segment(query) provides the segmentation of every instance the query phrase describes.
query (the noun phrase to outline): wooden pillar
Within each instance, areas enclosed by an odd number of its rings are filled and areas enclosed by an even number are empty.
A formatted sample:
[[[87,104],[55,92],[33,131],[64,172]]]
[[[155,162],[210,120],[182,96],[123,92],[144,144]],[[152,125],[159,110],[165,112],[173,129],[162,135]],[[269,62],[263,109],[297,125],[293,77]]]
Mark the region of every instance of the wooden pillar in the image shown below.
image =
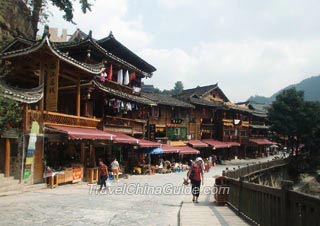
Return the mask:
[[[80,162],[85,168],[85,159],[86,161],[85,156],[85,144],[83,141],[80,145]]]
[[[94,167],[96,166],[95,155],[95,150],[93,146],[93,144],[90,144],[89,148],[90,156],[90,161]]]
[[[5,151],[5,176],[8,177],[10,176],[10,150],[11,152],[10,148],[11,150],[10,145],[10,139],[8,138],[6,138]]]
[[[38,107],[41,112],[44,110],[44,100],[46,95],[45,95],[44,91],[45,83],[44,85],[45,77],[44,79],[45,75],[45,62],[44,64],[43,59],[40,59],[40,72],[39,81],[39,85],[43,84],[43,89],[42,87],[43,92],[43,96],[41,100],[38,103]]]
[[[23,119],[24,119],[23,123],[24,121],[23,129],[24,131],[28,131],[29,129],[29,121],[28,108],[28,104],[24,104],[24,108],[23,110],[24,114]]]
[[[80,106],[80,104],[81,98],[80,100],[81,95],[80,86],[80,77],[77,82],[77,87],[76,102],[76,115],[79,116],[80,116],[80,108],[81,110]]]

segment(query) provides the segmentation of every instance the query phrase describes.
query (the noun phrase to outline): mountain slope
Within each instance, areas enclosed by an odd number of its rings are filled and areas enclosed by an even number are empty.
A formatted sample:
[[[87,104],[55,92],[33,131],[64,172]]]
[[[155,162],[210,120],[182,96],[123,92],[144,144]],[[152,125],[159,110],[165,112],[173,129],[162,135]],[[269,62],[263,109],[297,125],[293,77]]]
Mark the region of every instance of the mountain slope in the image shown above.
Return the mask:
[[[310,101],[320,101],[320,75],[316,76],[315,76],[305,79],[299,83],[291,85],[277,92],[270,97],[266,97],[255,95],[257,96],[252,96],[247,100],[252,102],[261,103],[270,103],[274,101],[277,95],[283,91],[291,88],[294,87],[298,90],[300,90],[304,91],[305,100]]]

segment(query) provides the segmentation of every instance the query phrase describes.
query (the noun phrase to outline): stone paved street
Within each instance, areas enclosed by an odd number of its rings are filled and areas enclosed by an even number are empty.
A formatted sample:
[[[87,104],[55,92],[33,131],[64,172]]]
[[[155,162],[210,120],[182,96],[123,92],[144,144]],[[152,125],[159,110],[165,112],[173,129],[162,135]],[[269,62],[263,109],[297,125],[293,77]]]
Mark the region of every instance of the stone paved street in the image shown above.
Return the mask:
[[[182,194],[178,195],[166,195],[148,194],[144,195],[126,194],[89,194],[89,186],[83,182],[82,184],[64,185],[54,189],[46,189],[9,196],[0,197],[0,204],[1,220],[0,225],[105,225],[178,225],[178,215],[182,201],[188,197]],[[169,187],[172,185],[181,186],[183,178],[187,175],[185,171],[180,173],[148,175],[138,176],[139,175],[130,176],[129,179],[122,179],[117,183],[111,183],[111,190],[118,186],[120,187],[126,184],[143,185]],[[211,168],[210,173],[205,173],[206,184],[214,184],[213,176],[219,174],[227,165]]]

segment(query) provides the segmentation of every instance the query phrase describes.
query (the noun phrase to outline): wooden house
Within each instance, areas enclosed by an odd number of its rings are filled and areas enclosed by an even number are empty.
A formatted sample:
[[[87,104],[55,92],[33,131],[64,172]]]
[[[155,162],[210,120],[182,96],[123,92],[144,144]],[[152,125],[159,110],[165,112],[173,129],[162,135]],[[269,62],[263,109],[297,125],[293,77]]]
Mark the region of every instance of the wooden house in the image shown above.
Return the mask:
[[[151,108],[157,104],[142,96],[140,90],[142,78],[151,77],[156,69],[119,42],[111,33],[106,38],[99,40],[93,39],[91,32],[87,35],[78,30],[72,37],[70,41],[57,43],[50,41],[47,26],[41,40],[35,41],[18,37],[2,51],[0,57],[2,64],[12,69],[1,81],[1,95],[16,100],[24,105],[24,111],[23,130],[20,130],[20,148],[22,167],[21,178],[33,183],[42,181],[44,166],[60,168],[67,165],[72,168],[81,168],[82,174],[75,171],[75,177],[83,174],[84,167],[90,168],[96,165],[98,157],[104,159],[110,158],[115,155],[121,158],[124,154],[129,158],[128,153],[111,150],[111,144],[140,145],[139,138],[145,138],[148,114]],[[6,161],[10,163],[10,137],[6,139],[7,144]],[[126,145],[123,149],[130,149]],[[98,154],[95,150],[100,150]]]

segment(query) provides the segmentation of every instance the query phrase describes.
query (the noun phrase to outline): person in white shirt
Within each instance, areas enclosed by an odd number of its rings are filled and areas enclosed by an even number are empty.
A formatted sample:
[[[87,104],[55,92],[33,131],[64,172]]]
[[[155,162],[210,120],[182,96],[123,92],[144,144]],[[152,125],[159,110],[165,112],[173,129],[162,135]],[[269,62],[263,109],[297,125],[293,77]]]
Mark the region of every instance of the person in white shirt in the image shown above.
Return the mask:
[[[118,181],[119,169],[119,164],[117,160],[116,161],[116,157],[112,163],[111,162],[111,167],[114,177],[115,175],[115,180]]]

